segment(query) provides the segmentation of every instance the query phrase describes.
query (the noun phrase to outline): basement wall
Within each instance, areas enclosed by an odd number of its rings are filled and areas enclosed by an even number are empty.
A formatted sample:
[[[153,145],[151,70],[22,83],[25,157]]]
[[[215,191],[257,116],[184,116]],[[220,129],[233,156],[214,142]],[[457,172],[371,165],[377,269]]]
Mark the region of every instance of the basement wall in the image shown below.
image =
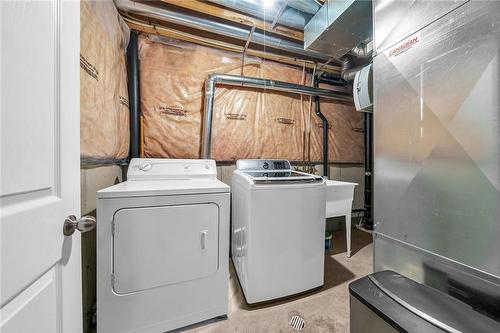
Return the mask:
[[[203,107],[204,81],[211,72],[261,77],[301,84],[311,84],[311,74],[301,68],[247,56],[242,67],[242,55],[143,33],[140,40],[141,99],[143,156],[166,158],[199,158]],[[122,167],[108,164],[127,160],[129,151],[129,108],[125,49],[128,43],[129,30],[117,12],[112,1],[81,1],[81,97],[81,215],[95,215],[97,191],[122,181]],[[217,88],[214,122],[213,156],[218,162],[218,178],[229,184],[235,166],[234,161],[241,158],[284,158],[296,161],[320,161],[322,154],[322,132],[321,123],[314,113],[314,103],[309,103],[309,97],[282,93],[268,93],[252,89],[225,89]],[[321,109],[330,122],[329,138],[330,160],[330,168],[331,179],[360,183],[355,190],[353,209],[363,207],[363,122],[362,115],[356,112],[352,105],[321,100]],[[82,263],[84,332],[92,332],[96,297],[96,230],[82,234]],[[334,230],[345,228],[343,219],[334,218],[327,221],[327,229]],[[322,173],[322,166],[314,163],[317,175]],[[310,136],[306,134],[310,125]]]
[[[117,11],[112,1],[81,1],[80,6],[80,130],[81,157],[83,162],[94,162],[120,160],[128,157],[129,147],[129,110],[126,61],[126,49],[129,37],[129,29]]]
[[[128,43],[129,29],[117,11],[112,1],[81,1],[80,6],[80,136],[82,170],[80,174],[81,192],[81,215],[95,215],[96,203],[96,191],[122,181],[122,168],[117,165],[102,165],[128,158],[129,149],[129,115],[126,58],[125,51]],[[93,325],[93,305],[96,300],[96,231],[82,233],[82,280],[83,332],[90,332]]]
[[[245,57],[244,64],[241,54],[198,45],[155,35],[141,34],[139,41],[141,106],[143,139],[143,157],[181,158],[199,158],[201,137],[205,79],[212,73],[241,75],[311,85],[311,73],[300,68],[249,56]],[[226,88],[222,85],[216,90],[211,157],[218,161],[233,161],[246,158],[281,158],[293,161],[311,160],[320,161],[322,157],[322,124],[314,112],[314,105],[307,96],[248,88]],[[330,146],[330,162],[363,163],[363,117],[349,104],[324,100],[321,104],[321,110],[329,120],[331,127],[329,132]]]

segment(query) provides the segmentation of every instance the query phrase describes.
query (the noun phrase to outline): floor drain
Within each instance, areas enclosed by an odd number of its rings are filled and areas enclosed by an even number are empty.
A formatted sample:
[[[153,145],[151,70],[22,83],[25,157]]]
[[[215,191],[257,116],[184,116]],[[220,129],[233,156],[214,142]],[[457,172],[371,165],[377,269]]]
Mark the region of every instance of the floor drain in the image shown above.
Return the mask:
[[[295,315],[291,317],[290,322],[290,326],[295,330],[300,330],[304,329],[305,325],[305,322],[303,318],[297,315]]]

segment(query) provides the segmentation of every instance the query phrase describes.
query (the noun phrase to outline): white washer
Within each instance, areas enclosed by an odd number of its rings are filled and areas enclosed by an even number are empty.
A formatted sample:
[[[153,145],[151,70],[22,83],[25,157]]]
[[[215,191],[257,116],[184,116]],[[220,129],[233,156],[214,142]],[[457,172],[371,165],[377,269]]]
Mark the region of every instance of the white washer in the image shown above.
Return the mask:
[[[121,183],[97,192],[97,319],[98,331],[103,333],[124,332],[164,332],[212,318],[227,315],[228,299],[229,213],[230,195],[228,186],[216,179],[216,166],[214,160],[132,159],[128,171],[128,181]]]
[[[324,250],[326,194],[325,180],[321,177],[299,172],[292,171],[289,161],[283,160],[239,160],[232,178],[232,259],[247,302],[253,304],[289,296],[322,286],[324,282]]]

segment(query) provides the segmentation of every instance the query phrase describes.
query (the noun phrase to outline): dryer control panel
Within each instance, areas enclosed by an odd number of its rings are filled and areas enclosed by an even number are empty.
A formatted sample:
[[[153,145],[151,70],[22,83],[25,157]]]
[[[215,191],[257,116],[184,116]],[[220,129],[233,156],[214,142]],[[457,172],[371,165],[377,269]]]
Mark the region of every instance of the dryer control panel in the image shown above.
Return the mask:
[[[267,160],[251,159],[246,160],[237,160],[237,170],[267,170],[272,171],[270,170],[291,171],[291,166],[289,160]]]
[[[161,159],[135,158],[130,161],[127,176],[128,180],[147,180],[170,179],[197,178],[216,178],[217,174],[216,165],[214,160],[183,159]]]

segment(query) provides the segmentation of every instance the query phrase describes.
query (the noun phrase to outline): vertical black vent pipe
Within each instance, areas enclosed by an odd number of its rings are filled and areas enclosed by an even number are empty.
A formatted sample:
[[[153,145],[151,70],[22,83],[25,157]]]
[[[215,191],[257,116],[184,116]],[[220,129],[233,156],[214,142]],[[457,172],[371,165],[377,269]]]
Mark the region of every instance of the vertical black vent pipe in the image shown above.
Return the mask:
[[[128,79],[129,105],[130,111],[130,157],[135,158],[140,157],[140,103],[139,80],[139,67],[138,44],[138,32],[131,30],[130,33],[130,40],[127,49]]]
[[[323,128],[323,176],[329,178],[328,154],[328,143],[329,139],[328,136],[329,124],[327,118],[321,113],[320,104],[320,97],[315,95],[315,112],[317,116],[321,119]],[[318,89],[318,82],[317,77],[313,78],[314,82],[314,87]]]
[[[369,112],[364,112],[364,135],[365,157],[365,178],[364,201],[364,206],[365,210],[364,214],[363,227],[369,230],[373,230],[373,145],[372,141],[373,135],[373,114]]]

